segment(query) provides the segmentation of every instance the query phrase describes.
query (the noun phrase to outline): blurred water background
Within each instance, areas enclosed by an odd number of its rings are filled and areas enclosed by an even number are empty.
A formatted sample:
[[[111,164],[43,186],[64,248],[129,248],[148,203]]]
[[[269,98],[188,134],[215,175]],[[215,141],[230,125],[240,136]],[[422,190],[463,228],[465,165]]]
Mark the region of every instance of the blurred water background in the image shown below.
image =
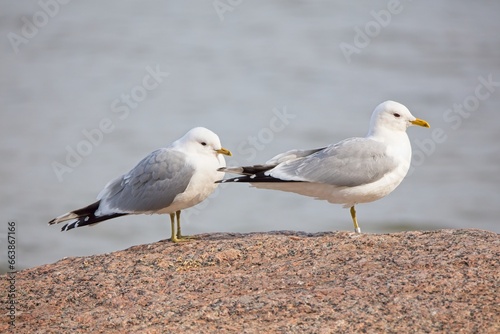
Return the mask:
[[[229,165],[260,163],[287,149],[321,147],[348,137],[366,135],[372,109],[383,100],[392,99],[407,105],[414,115],[430,122],[431,129],[411,127],[408,131],[415,152],[412,172],[394,192],[380,201],[357,206],[358,218],[363,232],[371,233],[448,228],[479,228],[499,233],[500,200],[499,187],[500,143],[500,1],[473,2],[464,0],[430,1],[209,1],[3,1],[0,13],[1,58],[0,77],[1,140],[0,189],[2,254],[0,264],[5,268],[7,221],[16,221],[18,269],[49,263],[64,257],[106,253],[170,237],[169,216],[131,216],[64,233],[59,232],[60,226],[46,226],[50,218],[91,203],[107,181],[129,170],[150,151],[168,144],[196,125],[208,127],[219,135],[225,148],[232,149],[234,156],[227,159]],[[293,194],[252,189],[239,183],[221,187],[208,202],[184,212],[184,233],[191,234],[210,232],[246,232],[280,230],[328,231],[353,229],[348,209]],[[71,151],[83,153],[78,157],[67,158]]]

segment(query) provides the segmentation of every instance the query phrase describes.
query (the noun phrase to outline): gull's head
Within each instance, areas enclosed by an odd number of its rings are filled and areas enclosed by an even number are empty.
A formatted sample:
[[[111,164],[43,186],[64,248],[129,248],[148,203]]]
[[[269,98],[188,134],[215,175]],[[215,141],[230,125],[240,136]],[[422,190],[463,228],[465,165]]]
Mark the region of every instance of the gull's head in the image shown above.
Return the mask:
[[[385,101],[377,106],[373,112],[371,119],[369,134],[374,134],[380,130],[399,131],[405,132],[409,126],[416,125],[429,128],[430,127],[429,123],[421,119],[419,119],[413,116],[406,106],[400,103],[392,101]]]
[[[231,152],[221,146],[221,143],[219,138],[215,133],[208,129],[203,127],[196,127],[187,132],[184,136],[175,142],[174,142],[173,146],[177,146],[183,150],[203,155],[211,155],[216,157],[220,154],[231,156]]]

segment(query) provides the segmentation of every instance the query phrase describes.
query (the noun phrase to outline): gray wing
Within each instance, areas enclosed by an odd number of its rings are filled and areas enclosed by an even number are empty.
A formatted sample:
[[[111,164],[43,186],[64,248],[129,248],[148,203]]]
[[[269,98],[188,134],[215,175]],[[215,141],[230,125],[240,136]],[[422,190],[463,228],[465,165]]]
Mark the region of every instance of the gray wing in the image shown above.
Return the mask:
[[[185,155],[180,152],[165,148],[161,148],[153,152],[142,160],[128,173],[110,182],[99,195],[97,199],[101,199],[101,204],[100,208],[125,212],[138,212],[157,211],[170,205],[178,194],[183,192],[187,187],[194,172],[194,168],[186,163]]]
[[[222,172],[244,175],[253,175],[261,172],[265,172],[274,168],[281,163],[291,160],[308,156],[317,152],[326,149],[324,148],[318,148],[320,149],[300,150],[291,150],[277,155],[269,160],[265,164],[259,165],[248,166],[234,167],[224,167],[217,169]]]
[[[397,162],[392,158],[386,154],[386,145],[382,143],[366,138],[350,138],[303,158],[284,162],[268,172],[268,175],[282,180],[295,181],[303,181],[351,187],[374,182],[397,167]]]
[[[297,149],[288,151],[277,155],[266,162],[265,165],[273,165],[275,166],[283,162],[295,159],[300,158],[306,157],[317,152],[321,151],[325,149],[325,147],[317,149],[301,150]]]

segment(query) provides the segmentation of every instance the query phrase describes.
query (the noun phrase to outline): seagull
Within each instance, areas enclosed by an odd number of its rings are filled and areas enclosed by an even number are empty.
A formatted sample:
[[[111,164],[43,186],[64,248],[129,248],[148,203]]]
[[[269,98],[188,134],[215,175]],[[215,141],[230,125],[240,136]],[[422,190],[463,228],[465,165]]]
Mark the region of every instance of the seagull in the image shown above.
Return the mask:
[[[171,242],[184,241],[190,237],[181,235],[180,218],[181,210],[191,207],[205,200],[217,187],[216,181],[225,176],[217,169],[226,165],[223,155],[231,156],[231,151],[221,147],[219,136],[204,127],[197,127],[192,129],[181,138],[164,148],[157,149],[143,159],[127,173],[120,176],[109,182],[97,196],[97,201],[85,207],[71,211],[51,220],[49,225],[71,220],[76,220],[63,226],[61,231],[67,231],[77,227],[92,225],[114,218],[131,214],[170,214],[171,224]],[[177,231],[175,231],[175,217],[177,221]]]
[[[262,165],[239,167],[221,167],[218,171],[242,175],[238,177],[217,181],[223,183],[246,182],[257,188],[278,190],[295,193],[338,204],[343,204],[344,208],[349,208],[355,232],[362,233],[357,221],[355,204],[375,201],[388,195],[401,183],[409,170],[412,152],[406,129],[413,125],[429,128],[429,123],[412,115],[406,106],[394,101],[385,101],[377,106],[372,114],[368,134],[364,137],[349,138],[334,144],[322,148],[307,150],[293,150],[277,155]]]

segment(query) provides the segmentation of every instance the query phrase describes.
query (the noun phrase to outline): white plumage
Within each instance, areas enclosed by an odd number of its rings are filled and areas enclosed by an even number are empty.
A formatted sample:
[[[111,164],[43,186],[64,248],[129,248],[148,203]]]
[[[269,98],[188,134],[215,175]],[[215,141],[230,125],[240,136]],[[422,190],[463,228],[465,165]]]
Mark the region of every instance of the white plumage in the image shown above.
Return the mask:
[[[355,208],[356,204],[374,201],[384,197],[393,191],[401,182],[409,170],[411,159],[411,145],[405,130],[412,125],[430,127],[427,122],[414,117],[404,105],[393,101],[386,101],[377,106],[373,112],[367,136],[360,138],[350,138],[323,148],[311,150],[293,150],[277,155],[262,165],[221,168],[220,171],[245,175],[240,177],[225,180],[221,182],[250,182],[253,187],[291,192],[343,205],[351,208],[351,214],[356,233],[361,231],[357,222]]]
[[[107,184],[97,197],[98,201],[83,208],[66,213],[50,221],[49,224],[54,224],[69,220],[76,219],[76,221],[64,225],[62,229],[64,231],[83,226],[96,224],[102,221],[129,214],[170,214],[171,222],[171,239],[175,242],[182,239],[180,228],[180,212],[205,200],[217,187],[216,181],[223,177],[224,173],[216,169],[226,166],[223,155],[231,155],[230,151],[221,147],[219,137],[207,128],[198,127],[191,130],[182,137],[167,147],[159,149],[151,153],[143,159],[129,172],[114,179]],[[174,220],[177,216],[177,232],[175,232]]]

